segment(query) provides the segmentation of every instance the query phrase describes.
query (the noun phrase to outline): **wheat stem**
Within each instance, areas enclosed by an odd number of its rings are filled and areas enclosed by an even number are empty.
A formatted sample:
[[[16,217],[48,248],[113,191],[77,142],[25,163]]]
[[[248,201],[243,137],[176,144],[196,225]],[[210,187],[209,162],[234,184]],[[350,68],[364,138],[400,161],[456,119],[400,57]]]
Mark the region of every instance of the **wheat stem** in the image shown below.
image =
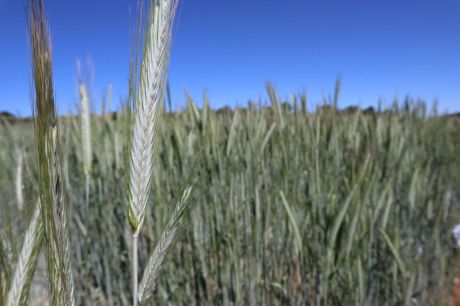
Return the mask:
[[[138,304],[138,245],[138,236],[136,233],[132,235],[132,258],[133,258],[132,262],[133,276],[132,274],[133,288],[133,306],[137,306]]]

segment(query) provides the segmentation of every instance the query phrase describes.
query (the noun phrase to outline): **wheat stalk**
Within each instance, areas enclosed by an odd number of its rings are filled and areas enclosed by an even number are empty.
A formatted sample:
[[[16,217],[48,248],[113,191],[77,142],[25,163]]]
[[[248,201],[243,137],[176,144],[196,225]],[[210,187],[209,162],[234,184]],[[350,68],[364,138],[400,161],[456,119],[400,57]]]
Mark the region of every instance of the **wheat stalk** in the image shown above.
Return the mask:
[[[46,20],[44,14],[43,0],[30,0],[28,22],[29,37],[32,50],[33,77],[35,90],[33,95],[35,120],[34,122],[38,161],[39,185],[40,193],[41,213],[46,244],[46,254],[52,305],[74,305],[72,271],[70,264],[69,244],[67,231],[66,208],[66,203],[61,180],[61,167],[59,145],[59,136],[57,124],[57,118],[53,87],[51,51],[49,35]]]
[[[144,32],[143,28],[142,14],[143,6],[142,0],[139,4],[140,6],[137,33],[139,38],[142,32],[146,36],[143,42],[140,75],[136,75],[138,70],[137,63],[137,57],[140,52],[135,51],[136,59],[132,63],[130,84],[134,86],[130,92],[134,107],[134,119],[132,136],[129,193],[128,217],[133,231],[132,257],[133,261],[133,305],[137,306],[138,274],[137,239],[145,218],[146,207],[148,199],[151,182],[155,144],[155,132],[159,124],[159,114],[161,114],[162,100],[164,93],[164,87],[169,59],[172,25],[179,0],[159,0],[147,4],[149,15]]]
[[[38,202],[35,206],[27,231],[25,235],[23,245],[19,256],[17,265],[5,305],[8,306],[23,305],[27,305],[28,295],[29,290],[38,259],[43,238],[43,226],[40,211],[40,205]]]
[[[54,219],[56,230],[56,245],[55,247],[59,262],[59,271],[63,280],[64,294],[67,305],[74,305],[74,288],[73,275],[70,257],[70,243],[68,234],[67,215],[67,200],[64,193],[63,183],[61,182],[62,172],[62,164],[60,159],[61,157],[58,150],[60,148],[58,131],[57,126],[53,128],[51,140],[52,153],[49,159],[51,162],[51,175],[53,187],[52,190],[52,204],[54,212]]]

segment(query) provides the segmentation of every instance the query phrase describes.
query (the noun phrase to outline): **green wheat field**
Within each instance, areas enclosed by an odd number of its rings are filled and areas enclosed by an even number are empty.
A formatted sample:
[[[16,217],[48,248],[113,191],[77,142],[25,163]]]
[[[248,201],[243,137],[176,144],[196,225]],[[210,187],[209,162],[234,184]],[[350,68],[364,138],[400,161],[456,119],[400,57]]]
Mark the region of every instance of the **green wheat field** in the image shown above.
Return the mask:
[[[307,112],[305,94],[295,97],[290,111],[271,89],[270,107],[251,106],[242,110],[213,112],[206,103],[200,110],[189,97],[187,110],[163,114],[159,132],[158,155],[155,159],[151,199],[140,241],[140,258],[146,258],[173,209],[185,177],[197,172],[202,177],[193,194],[191,216],[164,266],[153,299],[157,304],[192,305],[353,305],[398,305],[408,301],[409,305],[440,305],[440,298],[449,292],[455,260],[450,235],[451,226],[459,219],[460,154],[459,119],[454,117],[428,116],[424,104],[415,104],[378,113],[338,112],[332,107]],[[89,206],[85,201],[81,121],[79,115],[60,118],[64,136],[65,191],[69,204],[69,233],[78,305],[126,305],[130,302],[129,254],[130,236],[126,212],[126,116],[120,112],[114,120],[111,115],[91,116],[92,165]],[[0,132],[0,179],[2,280],[11,273],[9,266],[17,257],[29,215],[38,193],[36,158],[32,125],[27,122],[10,124],[4,120]],[[40,283],[44,274],[37,273],[33,283]]]

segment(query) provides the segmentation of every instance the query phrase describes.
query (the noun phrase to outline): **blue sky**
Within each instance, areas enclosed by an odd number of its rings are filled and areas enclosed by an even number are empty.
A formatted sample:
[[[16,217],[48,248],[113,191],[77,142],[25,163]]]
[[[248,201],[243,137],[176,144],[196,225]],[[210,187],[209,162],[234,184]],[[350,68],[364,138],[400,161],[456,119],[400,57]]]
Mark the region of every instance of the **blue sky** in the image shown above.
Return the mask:
[[[363,106],[376,105],[380,97],[388,106],[396,96],[402,99],[407,95],[431,102],[437,98],[439,111],[460,111],[460,2],[456,0],[394,0],[380,1],[332,0],[318,1],[296,0],[183,0],[177,17],[170,68],[170,78],[174,105],[183,107],[185,89],[200,103],[204,90],[208,92],[213,108],[228,105],[245,105],[249,98],[267,98],[263,84],[269,80],[276,85],[282,98],[306,89],[310,105],[316,105],[333,92],[336,77],[342,77],[341,106],[359,104]],[[109,83],[113,84],[114,105],[127,94],[130,47],[129,43],[130,21],[129,12],[130,0],[67,1],[47,0],[46,5],[53,41],[55,89],[60,112],[66,112],[69,107],[76,108],[76,59],[80,58],[84,63],[90,55],[95,67],[94,97],[96,101],[95,110],[99,108],[101,96]],[[23,115],[30,115],[30,65],[25,16],[25,1],[0,0],[0,109]]]

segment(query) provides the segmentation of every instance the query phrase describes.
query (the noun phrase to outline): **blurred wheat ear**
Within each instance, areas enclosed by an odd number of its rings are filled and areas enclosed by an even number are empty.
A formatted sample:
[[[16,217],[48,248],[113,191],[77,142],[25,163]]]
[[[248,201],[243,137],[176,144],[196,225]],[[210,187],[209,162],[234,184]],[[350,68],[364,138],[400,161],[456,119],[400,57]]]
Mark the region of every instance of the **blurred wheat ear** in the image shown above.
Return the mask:
[[[62,175],[60,141],[54,97],[52,71],[52,59],[50,38],[44,10],[43,0],[29,0],[28,23],[29,41],[32,51],[32,67],[34,87],[33,94],[35,139],[37,152],[38,174],[42,220],[46,245],[46,255],[52,305],[74,305],[74,286],[70,261],[69,239],[67,229],[66,202],[61,179]]]
[[[83,159],[83,168],[85,176],[86,183],[85,184],[86,188],[85,203],[87,209],[89,205],[90,180],[91,176],[92,164],[92,154],[91,133],[90,110],[90,104],[88,96],[86,87],[84,84],[80,84],[81,117],[82,135]]]
[[[16,174],[16,195],[17,205],[19,210],[22,211],[24,202],[23,189],[23,164],[24,156],[23,149],[18,147],[17,151],[17,155]]]
[[[147,204],[149,196],[153,166],[153,159],[157,141],[156,132],[158,128],[163,102],[165,82],[167,77],[167,69],[169,62],[170,48],[173,23],[179,0],[159,0],[147,2],[139,1],[133,55],[131,62],[130,89],[130,98],[134,111],[130,156],[129,193],[128,216],[133,231],[132,242],[132,258],[133,306],[138,305],[138,273],[137,240],[145,218]],[[144,11],[148,13],[145,24],[143,19]]]
[[[41,203],[36,203],[27,231],[25,235],[23,245],[18,260],[14,275],[5,305],[8,306],[23,305],[27,305],[28,295],[32,280],[36,267],[40,251],[43,238],[43,226],[40,211]]]

